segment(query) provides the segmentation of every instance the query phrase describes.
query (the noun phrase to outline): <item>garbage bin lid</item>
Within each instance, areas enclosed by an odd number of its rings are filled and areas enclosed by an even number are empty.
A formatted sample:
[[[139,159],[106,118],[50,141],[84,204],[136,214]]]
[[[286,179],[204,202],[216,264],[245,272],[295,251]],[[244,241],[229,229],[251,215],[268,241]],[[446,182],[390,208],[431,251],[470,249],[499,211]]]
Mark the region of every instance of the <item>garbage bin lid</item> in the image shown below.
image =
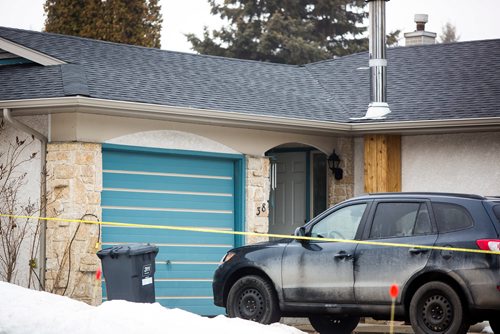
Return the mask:
[[[110,248],[103,249],[97,252],[97,256],[101,259],[107,256],[112,256],[112,257],[121,255],[125,255],[132,256],[150,253],[154,253],[157,254],[159,250],[157,246],[149,244],[128,244],[124,245],[120,245],[114,246]]]

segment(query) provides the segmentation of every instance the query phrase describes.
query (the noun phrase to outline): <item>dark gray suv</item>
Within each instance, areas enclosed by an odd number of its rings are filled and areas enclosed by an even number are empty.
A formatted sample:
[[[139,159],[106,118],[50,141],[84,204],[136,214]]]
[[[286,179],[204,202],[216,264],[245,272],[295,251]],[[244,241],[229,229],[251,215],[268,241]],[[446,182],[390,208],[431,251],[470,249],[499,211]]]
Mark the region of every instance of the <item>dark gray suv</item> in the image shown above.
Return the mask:
[[[494,332],[500,334],[500,198],[488,198],[472,195],[429,193],[390,193],[369,195],[350,199],[329,209],[295,232],[295,236],[315,238],[312,240],[285,239],[236,248],[228,252],[214,275],[213,287],[216,305],[225,307],[229,316],[248,319],[263,323],[277,322],[281,316],[296,317],[308,317],[313,327],[320,333],[350,333],[358,324],[360,317],[372,317],[376,319],[389,319],[391,306],[390,287],[396,283],[400,288],[395,307],[396,319],[409,321],[417,334],[442,333],[456,334],[465,333],[470,325],[488,319]],[[322,240],[326,238],[341,240],[337,242]]]

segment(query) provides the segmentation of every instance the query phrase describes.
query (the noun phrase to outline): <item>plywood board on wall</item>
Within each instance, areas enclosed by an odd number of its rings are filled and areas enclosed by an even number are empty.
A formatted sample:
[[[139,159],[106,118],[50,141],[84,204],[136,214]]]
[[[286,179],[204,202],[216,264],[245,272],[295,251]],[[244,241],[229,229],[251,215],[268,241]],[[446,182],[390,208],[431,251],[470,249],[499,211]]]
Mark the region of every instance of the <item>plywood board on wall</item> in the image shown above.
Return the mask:
[[[401,191],[401,136],[397,135],[366,135],[364,141],[364,191],[368,193],[383,192],[396,192]]]

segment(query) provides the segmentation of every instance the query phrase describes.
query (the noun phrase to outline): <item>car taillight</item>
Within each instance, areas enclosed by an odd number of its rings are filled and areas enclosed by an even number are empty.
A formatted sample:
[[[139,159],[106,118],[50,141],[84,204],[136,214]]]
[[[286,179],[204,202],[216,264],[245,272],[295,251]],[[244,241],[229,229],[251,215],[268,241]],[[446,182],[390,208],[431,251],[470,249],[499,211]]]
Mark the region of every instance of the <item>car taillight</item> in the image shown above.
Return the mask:
[[[500,240],[496,239],[480,239],[482,240],[477,240],[476,242],[478,246],[481,250],[500,251]]]

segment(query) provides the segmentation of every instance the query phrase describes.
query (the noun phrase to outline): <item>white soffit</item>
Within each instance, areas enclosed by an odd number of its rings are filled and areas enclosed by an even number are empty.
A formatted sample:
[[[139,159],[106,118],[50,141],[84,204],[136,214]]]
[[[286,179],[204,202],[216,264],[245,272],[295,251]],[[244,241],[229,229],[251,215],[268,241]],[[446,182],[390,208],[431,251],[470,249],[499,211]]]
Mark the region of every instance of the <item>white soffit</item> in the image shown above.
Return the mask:
[[[44,66],[67,64],[65,62],[50,56],[37,51],[15,43],[0,37],[0,48],[10,53],[29,60]]]

